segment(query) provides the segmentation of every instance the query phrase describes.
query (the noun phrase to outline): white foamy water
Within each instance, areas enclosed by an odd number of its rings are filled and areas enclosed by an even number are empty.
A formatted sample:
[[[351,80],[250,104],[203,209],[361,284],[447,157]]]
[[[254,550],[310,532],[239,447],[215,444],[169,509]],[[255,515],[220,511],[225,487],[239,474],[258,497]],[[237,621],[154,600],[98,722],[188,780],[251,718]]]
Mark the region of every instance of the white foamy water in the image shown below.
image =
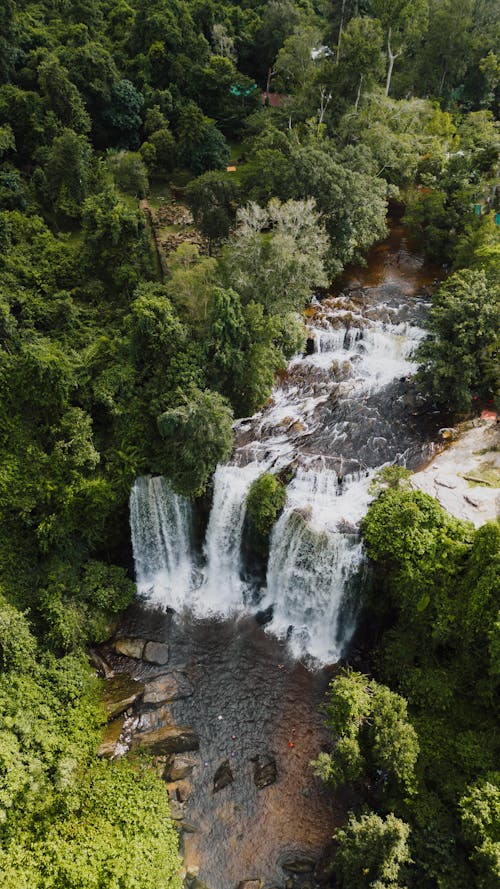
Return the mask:
[[[366,565],[358,527],[370,504],[369,485],[377,467],[396,460],[403,462],[416,443],[408,431],[401,392],[417,368],[413,355],[425,332],[413,321],[419,302],[375,304],[340,296],[333,306],[324,306],[310,328],[313,353],[293,359],[287,375],[276,388],[267,406],[253,417],[236,423],[237,446],[232,464],[217,467],[213,482],[213,501],[202,552],[194,552],[191,530],[191,505],[160,478],[137,479],[131,497],[131,525],[138,591],[152,603],[181,610],[189,607],[197,616],[225,615],[251,608],[252,594],[259,598],[258,608],[273,607],[269,632],[287,637],[295,655],[309,654],[325,663],[339,659],[352,635],[356,611],[353,590]],[[247,495],[251,484],[264,471],[276,472],[292,466],[284,511],[272,531],[265,587],[259,591],[248,580],[248,566],[244,566],[244,533]],[[401,426],[394,432],[394,418]]]

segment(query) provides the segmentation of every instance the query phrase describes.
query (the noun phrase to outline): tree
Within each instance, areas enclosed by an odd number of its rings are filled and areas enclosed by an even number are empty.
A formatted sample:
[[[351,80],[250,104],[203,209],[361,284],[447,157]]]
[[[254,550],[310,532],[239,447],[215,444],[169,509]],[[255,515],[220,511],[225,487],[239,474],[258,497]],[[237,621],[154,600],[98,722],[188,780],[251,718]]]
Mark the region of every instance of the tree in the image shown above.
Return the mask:
[[[333,754],[323,754],[313,763],[316,773],[336,787],[359,779],[364,775],[368,776],[374,788],[380,788],[384,796],[390,799],[399,789],[411,794],[415,789],[415,767],[419,751],[418,739],[415,730],[407,718],[407,703],[403,698],[386,687],[357,672],[344,670],[330,684],[325,707],[326,723],[333,733],[335,744]]]
[[[60,135],[54,139],[50,147],[43,152],[43,165],[39,175],[35,176],[40,192],[56,215],[63,221],[80,219],[83,205],[91,190],[93,177],[92,156],[92,149],[86,136],[76,134],[72,129],[64,129]]]
[[[150,247],[146,237],[144,216],[140,210],[130,207],[111,189],[107,189],[99,194],[86,200],[83,207],[82,226],[85,250],[89,266],[94,269],[118,291],[131,292],[137,284],[142,273],[148,275],[151,259]]]
[[[252,524],[252,528],[256,536],[257,548],[265,555],[268,550],[269,538],[272,529],[285,504],[286,498],[286,489],[282,482],[274,475],[270,473],[263,473],[252,484],[247,495],[247,510]]]
[[[226,400],[217,393],[207,390],[203,391],[193,386],[188,391],[180,396],[177,406],[170,409],[158,416],[157,421],[159,431],[164,441],[163,461],[165,474],[169,477],[175,490],[186,496],[199,496],[204,492],[217,464],[228,460],[232,451],[233,441],[231,408]]]
[[[488,397],[493,397],[498,390],[497,369],[491,359],[491,352],[498,349],[499,343],[496,321],[500,306],[500,287],[496,285],[489,286],[485,272],[465,269],[452,275],[439,289],[434,298],[429,318],[430,337],[420,347],[419,356],[425,363],[420,373],[420,378],[438,404],[445,404],[453,410],[468,410],[473,393]]]
[[[388,97],[390,90],[394,63],[404,52],[408,44],[419,37],[425,32],[429,9],[428,0],[371,0],[370,5],[371,14],[380,21],[387,37],[387,48],[388,66],[385,92]]]
[[[67,70],[61,65],[55,56],[49,56],[38,66],[38,74],[41,90],[52,110],[60,121],[63,127],[71,128],[78,133],[87,133],[91,127],[91,122],[77,87],[70,81]]]
[[[477,889],[495,889],[500,879],[500,773],[493,773],[484,778],[467,788],[467,792],[460,802],[463,830],[467,841],[473,849],[471,857],[477,873]]]
[[[109,162],[116,185],[126,193],[140,198],[144,198],[148,191],[149,186],[146,168],[139,153],[122,151],[118,153],[110,155]]]
[[[231,174],[210,171],[190,182],[186,190],[186,196],[190,204],[196,225],[209,242],[209,246],[228,237],[231,221],[235,214],[235,209],[239,193],[238,186],[231,177]]]
[[[295,310],[300,311],[310,298],[313,287],[326,285],[327,281],[323,263],[327,244],[326,235],[320,223],[313,200],[281,202],[274,199],[264,209],[252,203],[237,212],[237,228],[225,253],[225,272],[229,283],[240,295],[244,303],[254,300],[260,302],[268,314],[277,314]]]
[[[144,101],[144,97],[129,80],[123,79],[114,83],[111,89],[109,102],[103,113],[103,117],[112,128],[114,132],[117,145],[124,148],[136,148],[139,142],[138,131],[142,124],[141,111]]]
[[[335,839],[338,845],[334,866],[335,873],[340,882],[341,889],[368,889],[372,887],[379,889],[401,889],[398,880],[402,866],[410,862],[410,855],[408,845],[410,827],[391,813],[384,819],[374,813],[362,815],[358,818],[350,813],[346,827],[335,832]]]

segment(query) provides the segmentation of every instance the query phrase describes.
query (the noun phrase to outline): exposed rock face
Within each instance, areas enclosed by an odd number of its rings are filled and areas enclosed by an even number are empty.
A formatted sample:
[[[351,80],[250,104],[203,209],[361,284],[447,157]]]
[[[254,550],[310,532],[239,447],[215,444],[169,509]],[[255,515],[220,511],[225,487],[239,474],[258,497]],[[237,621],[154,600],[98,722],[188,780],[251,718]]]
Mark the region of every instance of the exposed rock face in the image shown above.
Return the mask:
[[[145,640],[136,638],[123,638],[121,639],[117,639],[114,644],[115,651],[120,654],[136,659],[141,659],[142,657],[145,645]]]
[[[450,513],[459,519],[472,521],[476,527],[496,518],[500,508],[500,431],[494,419],[483,419],[461,424],[453,441],[447,449],[438,455],[422,470],[413,474],[410,481],[412,488],[420,490],[433,496]]]
[[[190,775],[197,763],[197,757],[181,754],[174,757],[166,771],[166,777],[172,782],[184,779],[189,775]]]
[[[275,758],[268,754],[264,754],[262,755],[258,755],[252,758],[252,762],[254,763],[254,782],[257,788],[261,789],[275,782],[277,778],[277,768]]]
[[[139,732],[150,732],[164,725],[173,723],[170,706],[165,705],[157,708],[143,711],[140,715],[136,729]]]
[[[231,769],[229,760],[225,759],[218,768],[214,776],[214,785],[213,792],[215,793],[223,789],[234,781],[234,776]]]
[[[132,741],[132,747],[145,749],[150,753],[158,755],[196,750],[199,748],[199,738],[196,732],[189,726],[166,725],[150,732],[140,734],[135,736]]]
[[[113,677],[108,680],[104,687],[104,701],[109,720],[111,720],[131,707],[142,694],[145,687],[143,683],[134,680],[126,674],[121,674]]]
[[[295,857],[291,857],[284,860],[281,866],[286,872],[298,874],[307,873],[312,873],[315,868],[315,861],[311,858],[305,855],[303,856],[299,854]]]
[[[104,736],[98,749],[98,756],[106,758],[112,758],[115,754],[117,745],[124,725],[125,720],[125,716],[121,716],[109,723],[105,731]]]
[[[168,644],[159,642],[148,641],[144,646],[143,657],[144,660],[150,663],[162,666],[168,662],[169,658],[169,648]]]
[[[144,703],[151,704],[155,704],[167,702],[182,698],[189,697],[193,692],[193,685],[187,676],[183,673],[179,671],[173,671],[157,678],[147,683],[144,698]]]

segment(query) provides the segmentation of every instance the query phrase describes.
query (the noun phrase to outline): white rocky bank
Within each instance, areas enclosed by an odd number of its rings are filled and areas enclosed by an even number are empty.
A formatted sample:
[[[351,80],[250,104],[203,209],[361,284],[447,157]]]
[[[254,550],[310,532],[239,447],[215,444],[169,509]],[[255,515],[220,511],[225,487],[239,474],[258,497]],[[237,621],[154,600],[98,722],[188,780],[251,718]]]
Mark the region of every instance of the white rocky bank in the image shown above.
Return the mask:
[[[499,517],[500,510],[500,427],[494,418],[477,420],[463,424],[457,428],[457,437],[422,470],[414,474],[411,479],[412,487],[427,493],[436,499],[451,514],[460,519],[472,521],[476,528]]]

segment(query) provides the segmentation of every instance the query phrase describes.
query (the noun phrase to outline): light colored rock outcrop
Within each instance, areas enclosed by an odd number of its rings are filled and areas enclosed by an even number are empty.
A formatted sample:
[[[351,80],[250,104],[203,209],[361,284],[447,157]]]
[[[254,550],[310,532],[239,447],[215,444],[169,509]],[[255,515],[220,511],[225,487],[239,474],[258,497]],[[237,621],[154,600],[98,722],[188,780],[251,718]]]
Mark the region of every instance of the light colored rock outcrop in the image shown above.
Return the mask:
[[[500,431],[494,420],[482,420],[472,427],[468,424],[460,430],[458,438],[424,468],[411,477],[411,487],[431,495],[451,514],[460,519],[471,521],[478,527],[498,517],[500,510]]]

